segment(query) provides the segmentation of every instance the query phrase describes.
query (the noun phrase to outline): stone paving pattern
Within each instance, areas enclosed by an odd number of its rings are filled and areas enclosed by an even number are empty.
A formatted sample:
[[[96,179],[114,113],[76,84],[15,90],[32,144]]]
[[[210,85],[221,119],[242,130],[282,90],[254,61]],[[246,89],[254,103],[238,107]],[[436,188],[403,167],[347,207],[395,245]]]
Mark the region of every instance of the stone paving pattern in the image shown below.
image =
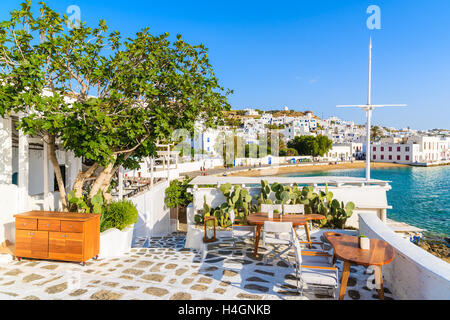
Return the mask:
[[[122,257],[88,261],[84,267],[76,263],[25,259],[0,265],[0,299],[50,300],[57,299],[109,300],[122,299],[128,300],[165,299],[194,299],[198,300],[207,299],[333,299],[327,292],[316,288],[308,288],[301,297],[296,291],[295,270],[291,267],[278,260],[270,264],[262,264],[261,259],[266,249],[260,247],[258,258],[253,256],[252,240],[236,243],[234,250],[232,238],[222,238],[218,242],[207,244],[207,252],[203,255],[196,250],[184,248],[185,236],[179,233],[166,237],[146,239],[137,239],[131,252]],[[367,300],[378,299],[377,291],[372,289],[373,273],[360,266],[352,266],[345,299]],[[385,288],[385,299],[394,299],[389,289]],[[323,230],[312,234],[313,240],[318,241]],[[288,260],[294,262],[292,251]],[[342,263],[338,261],[337,265],[341,271]]]

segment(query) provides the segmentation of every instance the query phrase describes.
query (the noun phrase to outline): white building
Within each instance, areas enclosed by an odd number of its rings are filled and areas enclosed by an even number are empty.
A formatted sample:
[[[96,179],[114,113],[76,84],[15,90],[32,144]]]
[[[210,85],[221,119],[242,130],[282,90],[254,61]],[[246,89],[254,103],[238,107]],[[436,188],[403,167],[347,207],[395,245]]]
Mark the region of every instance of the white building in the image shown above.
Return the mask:
[[[0,215],[0,243],[6,240],[14,243],[14,214],[31,210],[61,210],[60,198],[57,184],[55,180],[54,172],[47,153],[47,145],[41,139],[27,136],[16,129],[18,115],[0,119],[0,143],[1,147],[0,168],[0,202],[2,206],[2,211]],[[60,146],[56,153],[68,193],[82,165],[81,159],[75,158],[72,152],[66,152]]]
[[[256,109],[247,108],[245,109],[244,109],[246,117],[247,116],[255,116],[259,115],[258,111],[254,110]]]
[[[351,144],[333,144],[331,150],[325,154],[323,158],[329,161],[347,161],[352,160],[353,156],[352,148]]]
[[[372,146],[372,161],[377,162],[391,162],[407,164],[416,163],[431,163],[449,159],[449,144],[447,138],[423,136],[414,136],[403,140],[400,144],[398,139],[394,138],[393,137],[389,143],[389,139],[383,139],[383,142]]]

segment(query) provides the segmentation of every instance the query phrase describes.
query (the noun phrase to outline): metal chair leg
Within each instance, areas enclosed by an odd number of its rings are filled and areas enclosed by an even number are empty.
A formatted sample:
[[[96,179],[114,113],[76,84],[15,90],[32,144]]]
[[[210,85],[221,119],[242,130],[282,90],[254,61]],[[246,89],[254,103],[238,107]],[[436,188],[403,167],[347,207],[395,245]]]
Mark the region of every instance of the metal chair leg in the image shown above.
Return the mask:
[[[268,263],[273,261],[278,258],[288,265],[292,266],[292,264],[288,261],[281,257],[282,254],[288,251],[289,251],[292,246],[292,244],[290,244],[286,249],[282,251],[277,253],[275,249],[279,249],[279,246],[276,246],[273,251],[270,252],[266,254],[263,258],[264,263]],[[271,259],[267,261],[266,258],[270,253],[272,253],[275,255]]]

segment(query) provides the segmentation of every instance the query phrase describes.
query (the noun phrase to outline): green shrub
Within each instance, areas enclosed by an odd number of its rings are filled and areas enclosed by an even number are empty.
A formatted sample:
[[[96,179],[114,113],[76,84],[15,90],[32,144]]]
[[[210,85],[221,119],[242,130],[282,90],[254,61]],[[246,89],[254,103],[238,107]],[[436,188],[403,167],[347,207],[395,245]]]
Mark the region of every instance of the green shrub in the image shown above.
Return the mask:
[[[117,202],[112,202],[105,205],[101,219],[100,227],[100,231],[102,232],[111,228],[116,228],[122,230],[131,225],[137,223],[138,219],[138,212],[135,206],[131,201],[127,200],[122,200]]]

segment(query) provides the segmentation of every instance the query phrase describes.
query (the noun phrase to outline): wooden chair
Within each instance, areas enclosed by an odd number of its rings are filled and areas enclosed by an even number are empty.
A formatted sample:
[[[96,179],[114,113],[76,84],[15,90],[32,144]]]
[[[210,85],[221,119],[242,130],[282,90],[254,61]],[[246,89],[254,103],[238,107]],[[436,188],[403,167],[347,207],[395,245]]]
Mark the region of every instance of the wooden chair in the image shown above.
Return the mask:
[[[331,256],[325,253],[320,255],[316,252],[303,252],[295,232],[292,230],[291,235],[295,256],[296,282],[298,291],[302,296],[303,294],[304,285],[322,288],[331,289],[332,291],[333,298],[336,298],[336,293],[338,286],[338,270],[332,263]]]
[[[283,204],[283,213],[286,214],[305,214],[304,205],[302,204],[292,204],[294,205],[288,204]],[[324,243],[322,242],[311,242],[311,243],[304,241],[300,241],[300,244],[317,244],[321,246],[321,250],[324,250]],[[309,222],[310,226],[310,231],[312,228],[312,222]],[[294,230],[297,235],[297,227],[294,227]]]

